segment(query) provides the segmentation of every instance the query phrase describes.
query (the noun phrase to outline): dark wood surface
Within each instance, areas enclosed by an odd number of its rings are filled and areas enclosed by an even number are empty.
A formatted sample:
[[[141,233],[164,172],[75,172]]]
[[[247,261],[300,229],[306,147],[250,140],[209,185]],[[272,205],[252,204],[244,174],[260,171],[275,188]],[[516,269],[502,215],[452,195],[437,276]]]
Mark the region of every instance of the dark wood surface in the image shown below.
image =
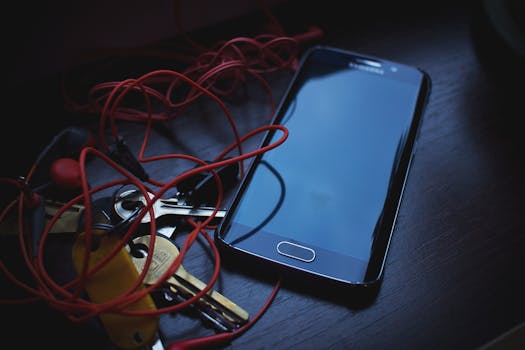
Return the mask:
[[[280,20],[292,30],[302,31],[306,25],[319,25],[325,32],[322,43],[410,64],[425,70],[432,78],[432,91],[422,123],[415,156],[409,175],[386,262],[384,280],[372,297],[330,291],[328,287],[285,280],[274,302],[263,317],[249,330],[225,348],[232,349],[385,349],[476,349],[504,332],[525,321],[525,294],[523,254],[525,250],[525,233],[523,227],[524,169],[524,143],[520,123],[523,116],[522,102],[508,85],[514,82],[515,76],[499,79],[506,71],[493,66],[483,54],[483,48],[489,44],[483,36],[479,42],[474,21],[477,2],[422,3],[414,7],[407,4],[370,7],[361,4],[347,11],[343,5],[328,1],[326,6],[306,5],[301,13],[294,13],[289,9],[298,8],[295,2],[275,10]],[[167,126],[169,133],[151,143],[151,152],[172,149],[198,155],[203,158],[212,156],[230,142],[231,135],[223,120],[214,119],[214,107],[193,111],[199,118],[181,120]],[[14,322],[8,330],[28,325],[27,335],[35,334],[41,345],[73,345],[77,348],[106,348],[103,338],[77,325],[72,326],[58,315],[43,308],[24,309],[28,322]],[[261,275],[257,270],[226,263],[216,288],[254,315],[269,295],[275,281],[272,275]],[[264,92],[257,85],[246,88],[244,101],[232,107],[244,131],[266,123],[268,110]],[[180,315],[165,315],[161,321],[161,331],[166,342],[213,333],[199,323]],[[186,267],[201,276],[210,275],[212,268],[206,254],[202,250],[190,258]],[[268,77],[276,98],[280,98],[290,78],[290,73],[282,72]],[[151,165],[152,176],[167,179],[177,175],[178,164]],[[140,141],[142,126],[122,126],[122,132],[129,144]],[[44,331],[34,329],[47,320],[55,322]],[[20,349],[36,340],[19,338]],[[105,181],[103,170],[93,183]]]

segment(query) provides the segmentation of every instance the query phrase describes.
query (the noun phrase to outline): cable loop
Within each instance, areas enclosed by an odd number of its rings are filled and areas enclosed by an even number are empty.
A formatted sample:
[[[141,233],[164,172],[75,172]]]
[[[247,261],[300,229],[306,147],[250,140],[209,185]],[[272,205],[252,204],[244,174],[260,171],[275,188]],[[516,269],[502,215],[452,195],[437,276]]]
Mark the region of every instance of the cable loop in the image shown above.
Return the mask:
[[[81,322],[104,313],[124,315],[157,315],[180,310],[194,302],[210,289],[218,277],[220,270],[220,256],[216,246],[206,231],[214,228],[210,223],[222,202],[222,183],[214,170],[239,162],[242,178],[244,174],[243,161],[257,156],[281,145],[289,136],[285,126],[265,124],[241,136],[232,115],[221,98],[233,93],[249,79],[257,81],[268,94],[272,117],[275,107],[271,89],[262,74],[294,68],[299,49],[297,40],[291,37],[271,34],[264,34],[253,37],[239,37],[219,42],[210,49],[201,48],[193,63],[181,72],[174,70],[155,70],[134,78],[96,83],[87,92],[87,101],[85,105],[76,104],[66,96],[64,107],[75,112],[91,113],[99,116],[99,149],[86,146],[80,151],[79,160],[82,186],[81,192],[62,206],[47,222],[35,250],[26,226],[30,209],[28,198],[30,179],[37,170],[36,164],[30,168],[24,182],[14,179],[0,178],[0,184],[14,187],[20,194],[0,211],[0,223],[7,219],[9,214],[16,212],[17,218],[16,227],[20,253],[29,274],[29,281],[21,280],[10,271],[8,266],[0,258],[0,273],[28,296],[24,298],[0,300],[0,305],[44,301],[51,307],[63,312],[66,317],[75,322]],[[127,310],[126,306],[158,288],[163,280],[139,290],[152,258],[148,258],[138,280],[127,291],[107,302],[95,304],[84,296],[87,279],[106,265],[129,241],[146,213],[151,217],[149,227],[152,238],[157,234],[153,205],[179,182],[203,172],[213,172],[217,187],[217,197],[214,214],[200,222],[187,220],[191,227],[178,256],[164,274],[165,279],[176,271],[188,250],[199,236],[204,238],[213,253],[214,269],[205,289],[183,303],[154,310]],[[153,123],[173,120],[201,97],[210,98],[221,109],[233,135],[232,143],[219,153],[211,163],[191,155],[179,154],[160,154],[144,157]],[[65,282],[55,280],[47,270],[45,258],[49,253],[46,249],[52,227],[66,211],[78,204],[84,205],[85,225],[79,228],[84,234],[86,248],[83,267],[77,277]],[[152,178],[140,179],[109,156],[111,140],[106,140],[108,128],[116,141],[121,140],[117,124],[119,120],[144,123],[145,134],[135,160],[140,164],[170,159],[191,161],[197,165],[166,182]],[[146,204],[136,210],[130,218],[114,226],[93,221],[92,199],[102,191],[127,185],[135,186],[144,196]],[[93,266],[89,266],[90,248],[96,241],[96,230],[109,235],[117,233],[121,240],[106,257]],[[89,187],[86,163],[87,156],[97,158],[106,167],[114,170],[118,178],[93,188]],[[271,131],[281,131],[281,137],[270,144],[248,152],[243,151],[242,144],[254,136]],[[251,321],[241,329],[225,338],[231,339],[245,331],[259,318],[269,305],[280,285],[279,280],[267,302]],[[135,155],[128,154],[133,162]]]

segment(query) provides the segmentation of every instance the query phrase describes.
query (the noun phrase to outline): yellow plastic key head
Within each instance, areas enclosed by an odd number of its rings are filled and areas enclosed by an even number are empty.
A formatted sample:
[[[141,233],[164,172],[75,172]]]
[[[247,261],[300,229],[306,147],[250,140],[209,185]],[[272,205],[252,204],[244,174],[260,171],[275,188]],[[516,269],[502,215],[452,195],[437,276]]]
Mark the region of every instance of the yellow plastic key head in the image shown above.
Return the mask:
[[[85,286],[86,292],[93,303],[104,303],[117,297],[133,286],[139,275],[128,252],[123,247],[109,262],[87,280]],[[138,316],[124,315],[107,312],[102,312],[99,317],[108,335],[114,344],[122,349],[140,349],[151,345],[155,342],[158,328],[158,316]],[[95,230],[98,234],[96,249],[91,251],[89,262],[89,268],[94,266],[108,255],[120,241],[118,235],[104,235],[103,231]],[[79,275],[83,268],[85,252],[85,233],[80,233],[73,245],[72,256],[76,271]],[[139,311],[156,309],[153,299],[149,294],[126,306],[124,310]]]

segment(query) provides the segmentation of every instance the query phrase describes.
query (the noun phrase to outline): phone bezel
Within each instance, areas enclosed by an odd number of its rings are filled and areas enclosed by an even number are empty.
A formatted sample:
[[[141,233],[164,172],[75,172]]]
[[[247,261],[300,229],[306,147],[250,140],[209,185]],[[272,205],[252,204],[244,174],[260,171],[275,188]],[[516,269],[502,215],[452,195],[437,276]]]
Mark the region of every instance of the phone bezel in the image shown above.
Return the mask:
[[[235,194],[229,211],[215,231],[215,239],[221,250],[239,257],[251,257],[263,263],[269,263],[273,266],[283,268],[289,271],[300,271],[312,276],[324,278],[347,285],[356,286],[368,286],[377,284],[383,277],[386,259],[396,222],[397,215],[403,197],[403,193],[410,169],[412,159],[415,152],[415,145],[426,105],[430,94],[431,82],[429,75],[422,69],[387,60],[369,55],[327,46],[316,45],[307,50],[301,57],[298,67],[287,88],[279,104],[271,124],[277,124],[281,122],[290,100],[294,98],[294,91],[303,66],[309,57],[317,50],[328,51],[345,56],[345,59],[359,62],[367,61],[406,67],[417,70],[421,75],[422,81],[411,126],[399,165],[401,170],[397,173],[395,184],[388,192],[386,202],[390,205],[385,211],[388,216],[382,218],[381,233],[378,240],[374,242],[374,252],[363,268],[363,262],[351,256],[324,252],[322,248],[316,247],[316,252],[322,252],[322,256],[330,256],[329,268],[316,269],[326,260],[317,261],[313,263],[301,261],[297,259],[288,259],[281,254],[277,253],[275,247],[282,238],[273,234],[261,236],[255,240],[250,239],[248,244],[232,245],[222,238],[231,228],[231,220],[245,190],[250,183],[256,168],[261,162],[262,154],[255,158]],[[356,271],[349,274],[335,271],[339,266],[345,269],[356,267]],[[274,132],[269,132],[262,141],[261,147],[268,145]],[[257,250],[263,250],[265,254],[257,254]],[[360,273],[361,278],[347,276],[357,276]]]

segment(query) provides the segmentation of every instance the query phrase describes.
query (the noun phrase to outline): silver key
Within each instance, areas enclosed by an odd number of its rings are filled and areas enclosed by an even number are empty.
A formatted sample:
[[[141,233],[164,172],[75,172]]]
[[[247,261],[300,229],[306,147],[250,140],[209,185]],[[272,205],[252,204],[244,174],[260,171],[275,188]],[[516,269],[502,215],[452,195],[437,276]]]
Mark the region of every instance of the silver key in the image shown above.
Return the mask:
[[[155,218],[167,215],[189,216],[200,217],[210,217],[216,208],[211,207],[194,207],[192,206],[179,204],[179,200],[176,198],[162,199],[162,198],[155,201],[152,205],[152,207]],[[140,191],[136,190],[128,190],[119,195],[114,205],[114,209],[117,215],[122,219],[126,219],[132,215],[136,210],[136,209],[147,205],[146,200]],[[226,215],[226,210],[218,210],[215,214],[215,218],[222,218]],[[141,221],[143,223],[149,223],[151,219],[148,211],[143,217]],[[154,197],[153,193],[148,193],[150,199]]]

